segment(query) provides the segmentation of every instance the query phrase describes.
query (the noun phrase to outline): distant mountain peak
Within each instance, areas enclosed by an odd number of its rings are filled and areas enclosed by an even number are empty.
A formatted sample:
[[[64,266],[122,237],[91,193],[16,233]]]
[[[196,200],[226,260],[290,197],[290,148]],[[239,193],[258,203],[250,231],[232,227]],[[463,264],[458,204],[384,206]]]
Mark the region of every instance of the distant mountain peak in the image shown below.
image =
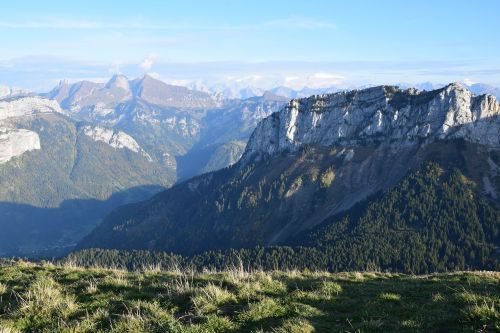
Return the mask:
[[[112,89],[116,88],[121,89],[126,91],[130,91],[130,87],[129,80],[125,75],[120,74],[116,74],[111,77],[111,78],[107,83],[105,87],[108,89]]]
[[[166,107],[191,108],[208,108],[215,107],[216,103],[212,97],[208,93],[192,90],[182,86],[177,86],[168,84],[147,74],[142,77],[132,81],[133,93],[136,98],[140,98],[150,103]]]
[[[285,97],[275,93],[272,91],[271,91],[268,90],[263,93],[262,97],[264,100],[275,101],[286,101],[289,100]]]

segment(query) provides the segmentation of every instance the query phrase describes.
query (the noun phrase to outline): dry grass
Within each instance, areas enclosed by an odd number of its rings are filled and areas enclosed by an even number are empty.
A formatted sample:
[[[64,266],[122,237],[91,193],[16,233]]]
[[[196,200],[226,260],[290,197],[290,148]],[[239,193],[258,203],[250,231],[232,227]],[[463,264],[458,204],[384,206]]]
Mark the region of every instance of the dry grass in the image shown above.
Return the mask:
[[[445,330],[452,331],[500,331],[499,301],[500,272],[467,272],[418,276],[374,272],[357,272],[333,274],[325,272],[281,272],[247,271],[240,264],[224,272],[185,272],[173,266],[170,272],[163,272],[161,267],[152,267],[140,273],[131,273],[121,270],[85,269],[72,265],[61,267],[48,264],[38,265],[24,262],[0,268],[0,333],[23,332],[286,332],[329,332],[333,331],[368,332],[421,332]]]

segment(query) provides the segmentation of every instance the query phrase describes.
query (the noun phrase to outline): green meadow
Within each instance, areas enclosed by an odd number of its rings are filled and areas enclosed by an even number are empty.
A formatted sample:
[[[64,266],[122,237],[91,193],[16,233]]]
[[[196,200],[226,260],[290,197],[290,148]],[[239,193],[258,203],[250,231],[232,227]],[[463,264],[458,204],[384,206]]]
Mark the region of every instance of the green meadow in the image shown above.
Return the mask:
[[[201,273],[152,269],[140,272],[94,268],[64,267],[51,264],[37,264],[25,262],[13,262],[0,268],[0,333],[23,332],[288,332],[431,332],[435,331],[464,332],[492,332],[500,330],[500,272],[464,272],[418,276],[389,273],[368,272],[333,273],[302,271],[247,272],[241,269]]]

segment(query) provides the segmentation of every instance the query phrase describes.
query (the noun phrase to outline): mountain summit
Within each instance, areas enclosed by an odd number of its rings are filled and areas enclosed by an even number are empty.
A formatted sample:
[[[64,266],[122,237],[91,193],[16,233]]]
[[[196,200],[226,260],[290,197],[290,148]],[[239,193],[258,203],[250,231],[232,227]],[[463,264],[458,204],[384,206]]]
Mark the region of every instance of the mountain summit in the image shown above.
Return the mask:
[[[150,103],[166,107],[191,108],[206,108],[215,107],[216,105],[214,101],[210,95],[206,93],[189,89],[181,86],[170,85],[152,77],[149,75],[144,75],[143,77],[132,81],[131,83],[133,87],[134,95],[136,98],[140,98]]]

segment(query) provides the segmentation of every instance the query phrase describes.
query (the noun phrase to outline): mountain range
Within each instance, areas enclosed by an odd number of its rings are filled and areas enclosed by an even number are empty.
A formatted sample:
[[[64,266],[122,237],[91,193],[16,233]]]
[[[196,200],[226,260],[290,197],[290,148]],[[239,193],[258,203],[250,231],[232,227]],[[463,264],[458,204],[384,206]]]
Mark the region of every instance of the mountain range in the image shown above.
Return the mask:
[[[500,107],[495,97],[489,94],[477,96],[459,84],[451,84],[439,89],[427,91],[386,86],[321,95],[291,101],[281,110],[263,119],[252,133],[241,159],[230,167],[198,176],[175,185],[145,201],[124,206],[114,211],[90,234],[80,242],[78,248],[143,249],[193,255],[208,251],[261,246],[310,245],[313,238],[316,244],[340,237],[346,255],[355,250],[368,256],[373,239],[363,244],[362,232],[352,239],[342,237],[372,227],[370,217],[383,216],[386,202],[377,204],[375,198],[408,202],[399,204],[401,211],[389,211],[384,214],[401,214],[385,223],[385,238],[378,240],[387,247],[393,241],[402,244],[401,251],[411,251],[410,246],[423,246],[422,258],[429,251],[437,254],[447,267],[451,262],[440,254],[446,248],[426,248],[441,238],[448,240],[439,246],[463,249],[464,236],[471,227],[478,232],[473,253],[486,253],[479,266],[487,262],[495,264],[499,246],[500,134]],[[466,209],[446,210],[468,198],[471,206]],[[397,230],[406,230],[404,237],[420,237],[414,243],[402,241]],[[420,197],[427,205],[413,207],[407,198]],[[350,225],[337,224],[349,216],[357,216]],[[478,264],[460,257],[462,264],[453,266],[465,268],[466,263]],[[459,223],[458,229],[450,229],[452,224],[445,221]],[[429,266],[424,262],[418,262],[419,270]],[[440,193],[450,198],[443,201]]]
[[[221,104],[205,93],[167,84],[148,76],[133,80],[117,74],[104,84],[86,81],[72,83],[62,82],[49,93],[38,95],[24,91],[7,89],[0,102],[0,221],[3,233],[0,237],[0,254],[33,255],[59,253],[66,250],[99,223],[101,219],[113,209],[123,204],[146,199],[161,189],[171,186],[179,179],[225,167],[238,160],[253,129],[259,120],[281,108],[287,100],[271,94],[246,100],[228,100]]]
[[[289,99],[296,98],[301,98],[323,94],[373,87],[375,85],[344,85],[321,87],[303,87],[298,89],[282,85],[277,85],[268,89],[264,89],[260,87],[243,82],[235,81],[212,83],[200,81],[194,81],[192,82],[184,82],[183,84],[190,89],[203,91],[213,96],[218,99],[244,99],[252,97],[261,96],[267,91],[271,92],[279,96],[285,97]],[[479,95],[488,93],[500,99],[500,88],[492,85],[481,83],[462,82],[461,84],[475,94]],[[395,85],[401,88],[415,88],[428,91],[438,89],[447,85],[443,83],[427,82],[414,83],[400,82]]]
[[[474,191],[494,202],[498,196],[498,104],[492,95],[481,95],[485,91],[495,91],[493,87],[482,85],[467,87],[455,84],[436,89],[427,83],[422,90],[385,86],[354,90],[323,89],[295,91],[285,87],[279,87],[245,99],[229,99],[215,92],[200,91],[167,84],[148,75],[132,80],[116,74],[106,84],[84,81],[73,83],[62,81],[49,93],[38,95],[21,90],[5,89],[0,101],[0,201],[0,255],[54,255],[67,252],[79,242],[78,248],[92,247],[159,250],[190,254],[219,249],[296,244],[297,235],[305,235],[375,195],[391,190],[412,172],[431,162],[450,172],[455,167],[476,186]]]

